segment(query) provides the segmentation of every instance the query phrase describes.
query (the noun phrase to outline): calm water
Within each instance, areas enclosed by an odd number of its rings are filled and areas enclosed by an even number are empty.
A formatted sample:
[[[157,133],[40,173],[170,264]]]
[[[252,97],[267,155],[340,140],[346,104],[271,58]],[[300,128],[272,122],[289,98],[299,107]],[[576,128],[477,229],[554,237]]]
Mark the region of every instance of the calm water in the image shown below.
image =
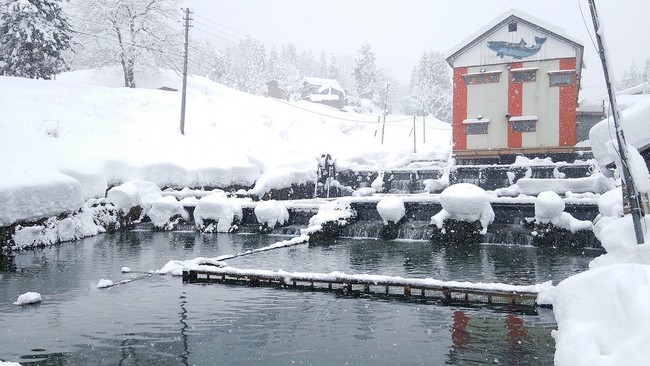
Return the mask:
[[[124,265],[137,272],[159,269],[170,259],[186,260],[200,256],[211,257],[261,247],[283,239],[274,236],[148,232],[138,231],[90,238],[49,248],[17,253],[12,261],[5,261],[0,272],[0,360],[47,365],[293,365],[442,365],[553,365],[554,342],[550,334],[555,325],[552,311],[542,309],[536,314],[510,314],[488,309],[455,307],[368,297],[351,297],[340,294],[220,285],[183,284],[179,277],[154,276],[102,290],[95,288],[101,278],[117,281],[140,275],[120,273]],[[531,247],[484,245],[462,248],[434,247],[430,243],[340,239],[321,245],[302,245],[229,260],[234,267],[295,271],[364,273],[525,284],[561,279],[585,269],[595,253],[558,253]],[[40,292],[44,298],[42,304],[21,307],[10,304],[26,291]]]

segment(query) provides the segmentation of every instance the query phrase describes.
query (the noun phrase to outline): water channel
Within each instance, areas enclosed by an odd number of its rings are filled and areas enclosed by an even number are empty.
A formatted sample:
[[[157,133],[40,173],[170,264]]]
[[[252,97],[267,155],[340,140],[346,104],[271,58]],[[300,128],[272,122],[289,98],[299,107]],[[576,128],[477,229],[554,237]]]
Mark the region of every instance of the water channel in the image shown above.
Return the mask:
[[[120,280],[142,275],[137,273],[161,268],[168,260],[218,256],[261,247],[283,239],[277,236],[220,234],[202,235],[192,232],[134,231],[94,237],[46,248],[20,252],[0,265],[0,360],[19,362],[24,365],[260,365],[490,365],[552,365],[554,349],[551,331],[556,326],[552,311],[545,309],[524,313],[511,313],[489,308],[444,306],[434,302],[407,302],[389,298],[240,286],[183,284],[179,277],[153,275],[140,280],[102,290],[95,287],[100,279]],[[567,252],[524,246],[482,244],[460,248],[437,246],[425,241],[393,241],[350,239],[338,239],[317,245],[301,245],[233,259],[227,262],[234,267],[293,271],[385,274],[409,277],[529,284],[553,280],[555,284],[572,274],[585,270],[597,251]],[[19,295],[28,291],[40,292],[44,298],[41,304],[25,306],[12,305]],[[120,273],[123,266],[130,267],[133,273]]]

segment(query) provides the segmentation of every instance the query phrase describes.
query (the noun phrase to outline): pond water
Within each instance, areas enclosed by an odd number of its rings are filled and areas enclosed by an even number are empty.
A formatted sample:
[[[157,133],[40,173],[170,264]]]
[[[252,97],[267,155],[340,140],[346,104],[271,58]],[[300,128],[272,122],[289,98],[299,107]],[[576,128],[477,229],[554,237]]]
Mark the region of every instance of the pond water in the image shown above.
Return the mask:
[[[138,273],[162,268],[168,260],[218,256],[261,247],[283,239],[277,236],[219,234],[201,235],[191,232],[134,231],[89,238],[48,248],[20,252],[0,265],[0,360],[42,365],[194,365],[221,364],[244,365],[442,365],[552,365],[554,349],[551,331],[556,325],[551,310],[542,309],[529,313],[509,313],[493,309],[443,306],[436,302],[406,302],[388,298],[241,286],[184,284],[179,277],[155,275],[107,289],[95,288],[100,279],[120,280],[143,275]],[[458,248],[435,246],[428,242],[338,239],[317,245],[300,245],[233,259],[227,262],[233,267],[293,271],[364,273],[424,278],[529,284],[553,280],[555,284],[570,275],[584,270],[597,252],[569,253],[524,246],[480,245]],[[44,298],[40,305],[12,306],[19,295],[29,291],[40,292]],[[130,267],[133,273],[120,273],[123,266]]]

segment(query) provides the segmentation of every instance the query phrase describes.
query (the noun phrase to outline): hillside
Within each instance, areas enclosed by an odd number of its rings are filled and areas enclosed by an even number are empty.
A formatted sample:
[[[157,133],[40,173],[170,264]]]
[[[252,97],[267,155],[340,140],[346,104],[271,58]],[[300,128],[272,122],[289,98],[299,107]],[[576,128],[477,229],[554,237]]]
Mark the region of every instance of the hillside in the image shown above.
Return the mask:
[[[117,68],[100,70],[79,71],[61,75],[54,81],[0,77],[0,153],[3,157],[0,167],[4,173],[0,179],[0,197],[22,195],[26,187],[64,180],[56,174],[63,173],[80,182],[84,198],[103,196],[108,184],[134,180],[149,180],[161,186],[186,187],[243,185],[251,186],[262,177],[274,177],[281,182],[302,181],[315,176],[317,156],[330,153],[340,169],[378,169],[408,165],[413,159],[444,158],[449,149],[451,129],[448,124],[431,118],[427,120],[427,146],[421,144],[421,121],[417,120],[419,154],[413,155],[412,116],[387,116],[385,144],[381,145],[376,115],[363,115],[339,111],[325,106],[300,101],[291,103],[242,93],[198,76],[189,77],[185,136],[179,133],[181,93],[156,89],[163,86],[180,89],[181,76],[169,70],[148,76],[138,89],[119,88],[121,77]],[[255,187],[262,192],[269,187]]]

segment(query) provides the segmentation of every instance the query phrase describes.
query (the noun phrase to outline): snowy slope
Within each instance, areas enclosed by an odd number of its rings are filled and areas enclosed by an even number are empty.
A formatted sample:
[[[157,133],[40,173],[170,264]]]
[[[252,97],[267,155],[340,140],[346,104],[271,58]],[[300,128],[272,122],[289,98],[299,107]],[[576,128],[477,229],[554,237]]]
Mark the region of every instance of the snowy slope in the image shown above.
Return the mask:
[[[142,89],[120,88],[121,76],[117,67],[101,70],[79,71],[61,75],[54,81],[0,77],[0,154],[4,157],[0,161],[0,187],[18,192],[30,182],[46,185],[56,182],[49,178],[61,172],[80,181],[84,198],[104,196],[107,184],[133,180],[149,180],[163,187],[251,185],[269,174],[276,183],[279,177],[315,177],[317,157],[324,153],[331,154],[340,166],[354,168],[379,168],[408,163],[411,159],[445,155],[449,150],[451,127],[446,123],[431,119],[427,121],[427,147],[418,146],[419,155],[412,155],[411,117],[388,116],[384,147],[380,143],[376,115],[364,115],[342,112],[325,106],[304,102],[290,103],[243,93],[212,82],[204,77],[190,76],[184,136],[179,133],[180,92],[156,90],[162,86],[180,88],[181,76],[166,70],[138,82]],[[71,209],[60,203],[63,212]],[[19,204],[22,197],[13,197]]]

